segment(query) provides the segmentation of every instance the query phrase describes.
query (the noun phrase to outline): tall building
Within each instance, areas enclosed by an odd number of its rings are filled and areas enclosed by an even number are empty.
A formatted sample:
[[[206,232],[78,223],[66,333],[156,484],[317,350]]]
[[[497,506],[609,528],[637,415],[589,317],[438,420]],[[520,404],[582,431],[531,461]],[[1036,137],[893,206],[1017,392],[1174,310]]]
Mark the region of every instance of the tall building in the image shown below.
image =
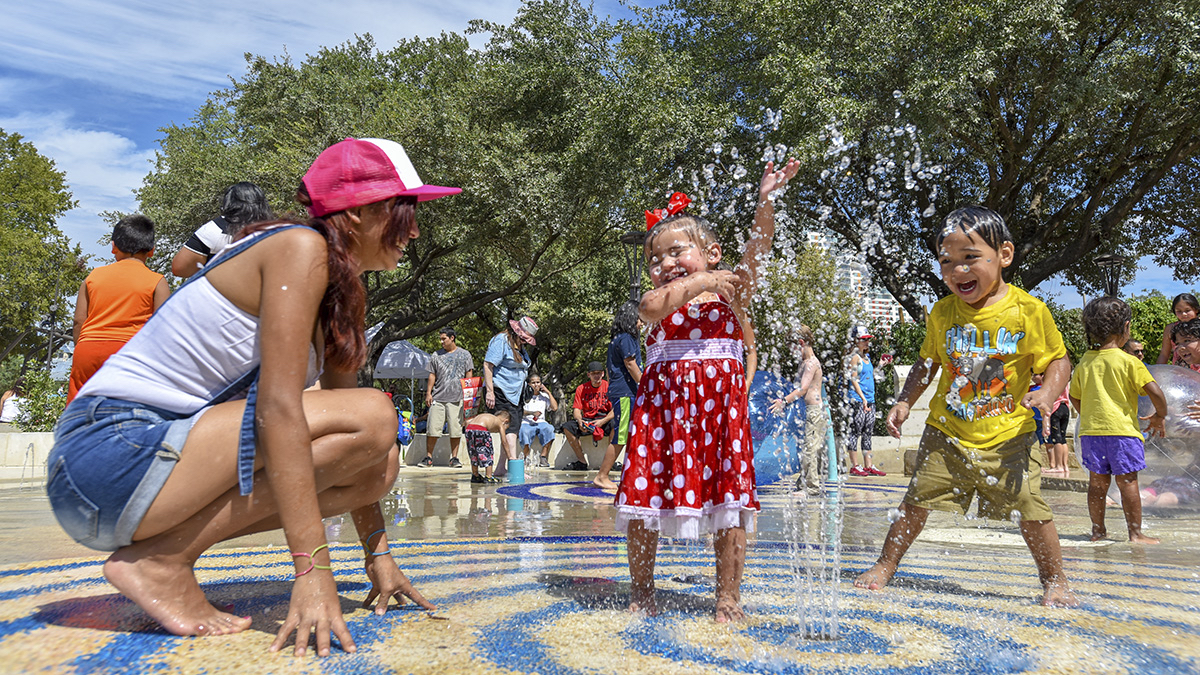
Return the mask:
[[[818,247],[834,259],[836,266],[835,280],[838,286],[848,291],[855,300],[861,317],[879,325],[890,327],[903,315],[903,307],[891,295],[888,291],[872,283],[869,267],[861,261],[857,253],[844,251],[836,249],[836,241],[832,235],[823,231],[808,231],[807,236],[808,245]]]

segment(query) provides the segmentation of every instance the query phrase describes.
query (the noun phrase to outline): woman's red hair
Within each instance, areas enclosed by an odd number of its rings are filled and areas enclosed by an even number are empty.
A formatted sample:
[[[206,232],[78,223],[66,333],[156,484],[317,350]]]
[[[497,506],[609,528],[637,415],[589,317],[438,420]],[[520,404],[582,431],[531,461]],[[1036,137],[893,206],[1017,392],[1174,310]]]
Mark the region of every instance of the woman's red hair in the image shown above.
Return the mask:
[[[366,290],[351,253],[350,243],[359,236],[345,210],[321,217],[308,219],[292,218],[255,223],[247,226],[238,235],[238,239],[278,224],[303,224],[317,231],[326,240],[328,255],[327,261],[328,284],[319,308],[318,317],[325,338],[324,361],[326,366],[343,371],[357,370],[366,362],[367,346],[364,332],[365,322]],[[415,218],[416,197],[396,197],[386,201],[387,222],[380,245],[402,249],[407,244]],[[302,183],[296,195],[296,201],[307,208],[312,203]]]

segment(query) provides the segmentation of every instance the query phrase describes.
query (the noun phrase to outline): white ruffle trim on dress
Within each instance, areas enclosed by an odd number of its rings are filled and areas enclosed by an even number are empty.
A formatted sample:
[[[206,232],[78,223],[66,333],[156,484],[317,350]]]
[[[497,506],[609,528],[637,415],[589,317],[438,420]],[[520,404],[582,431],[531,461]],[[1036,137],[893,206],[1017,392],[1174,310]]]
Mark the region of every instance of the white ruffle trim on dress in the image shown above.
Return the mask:
[[[699,539],[703,535],[716,533],[720,530],[739,527],[744,528],[747,534],[755,531],[757,511],[743,506],[737,501],[713,506],[704,509],[678,508],[671,510],[631,506],[617,506],[616,528],[619,532],[627,533],[629,522],[641,520],[646,528],[657,531],[663,536],[687,539]]]

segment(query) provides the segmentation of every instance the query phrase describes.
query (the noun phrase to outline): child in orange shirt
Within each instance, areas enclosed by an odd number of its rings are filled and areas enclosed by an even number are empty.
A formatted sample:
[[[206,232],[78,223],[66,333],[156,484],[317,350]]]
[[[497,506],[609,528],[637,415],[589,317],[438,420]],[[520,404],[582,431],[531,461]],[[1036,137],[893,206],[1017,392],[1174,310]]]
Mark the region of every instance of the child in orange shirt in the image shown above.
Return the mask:
[[[76,302],[73,333],[75,344],[67,398],[68,404],[88,379],[139,330],[169,295],[169,289],[164,277],[146,267],[146,260],[153,254],[155,238],[154,224],[148,217],[136,214],[121,219],[115,226],[112,237],[112,250],[115,262],[92,271],[81,285]]]

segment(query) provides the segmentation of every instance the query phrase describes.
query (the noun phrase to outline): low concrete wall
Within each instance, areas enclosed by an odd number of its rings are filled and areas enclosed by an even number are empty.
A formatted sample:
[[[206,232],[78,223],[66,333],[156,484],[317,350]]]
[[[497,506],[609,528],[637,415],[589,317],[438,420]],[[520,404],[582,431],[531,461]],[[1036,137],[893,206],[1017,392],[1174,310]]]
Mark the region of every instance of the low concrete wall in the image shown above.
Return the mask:
[[[575,454],[567,442],[564,434],[558,433],[550,448],[549,459],[552,468],[561,469],[576,460]],[[579,439],[590,468],[597,469],[608,446],[608,437],[598,442],[589,437]],[[427,436],[423,434],[416,434],[412,443],[402,449],[402,462],[407,465],[415,465],[426,456],[427,448]],[[437,439],[432,456],[435,466],[447,466],[451,455],[451,439],[446,435]],[[499,462],[503,454],[503,445],[498,434],[492,433],[495,462]],[[460,440],[458,458],[466,466],[469,462],[464,440]],[[531,446],[531,459],[541,453],[541,442],[535,438]],[[518,456],[522,456],[523,448],[517,447]]]
[[[46,460],[53,442],[53,434],[48,432],[36,433],[8,432],[0,432],[0,481],[11,482],[22,481],[32,483],[44,482],[46,474]]]

